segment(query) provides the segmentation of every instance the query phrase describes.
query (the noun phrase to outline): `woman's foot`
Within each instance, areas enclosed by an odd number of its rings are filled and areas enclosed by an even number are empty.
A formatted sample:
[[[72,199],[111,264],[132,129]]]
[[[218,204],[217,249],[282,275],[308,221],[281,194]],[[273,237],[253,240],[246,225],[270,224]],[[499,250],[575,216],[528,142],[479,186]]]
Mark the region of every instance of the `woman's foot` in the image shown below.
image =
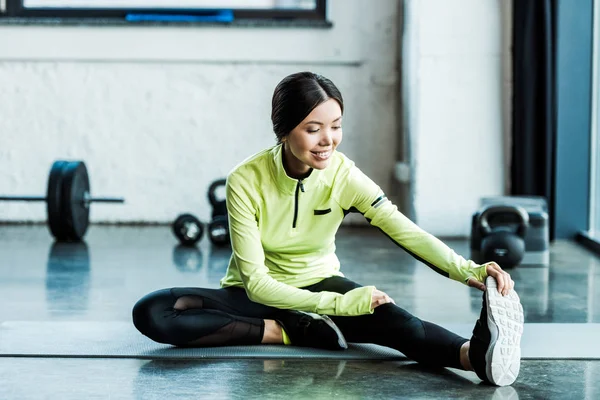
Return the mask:
[[[292,345],[327,349],[332,350],[341,350],[349,348],[342,333],[332,320],[328,316],[296,311],[287,310],[281,312],[276,319],[288,336]]]
[[[260,344],[282,344],[284,343],[281,326],[275,320],[264,320],[265,326],[263,337]]]
[[[502,296],[497,289],[497,281],[492,277],[487,277],[486,282],[486,290],[483,294],[483,304],[479,320],[476,323],[470,343],[469,352],[469,359],[472,367],[479,377],[486,382],[500,386],[510,385],[515,381],[519,373],[521,352],[520,345],[524,322],[523,309],[520,303],[519,297],[515,291],[511,290],[506,296]]]

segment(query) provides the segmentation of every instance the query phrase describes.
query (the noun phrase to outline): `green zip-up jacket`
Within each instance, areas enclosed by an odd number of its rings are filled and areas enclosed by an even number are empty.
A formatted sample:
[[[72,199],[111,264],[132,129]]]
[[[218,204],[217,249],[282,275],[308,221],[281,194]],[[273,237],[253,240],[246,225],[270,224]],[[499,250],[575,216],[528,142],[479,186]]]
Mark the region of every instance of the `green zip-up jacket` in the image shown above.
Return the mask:
[[[464,259],[439,240],[421,229],[404,215],[387,199],[382,190],[344,155],[336,150],[331,156],[330,164],[325,170],[313,170],[307,178],[300,180],[289,177],[284,170],[282,145],[277,145],[253,155],[234,168],[227,178],[226,197],[232,248],[232,254],[226,275],[221,281],[221,287],[237,286],[244,287],[251,301],[283,309],[292,309],[330,315],[352,316],[372,313],[371,298],[374,286],[359,287],[344,294],[329,292],[314,293],[300,288],[311,285],[331,276],[341,276],[340,263],[335,253],[335,235],[346,213],[356,211],[362,213],[371,224],[377,227],[402,248],[440,274],[463,283],[471,276],[482,282],[486,275],[485,267]]]

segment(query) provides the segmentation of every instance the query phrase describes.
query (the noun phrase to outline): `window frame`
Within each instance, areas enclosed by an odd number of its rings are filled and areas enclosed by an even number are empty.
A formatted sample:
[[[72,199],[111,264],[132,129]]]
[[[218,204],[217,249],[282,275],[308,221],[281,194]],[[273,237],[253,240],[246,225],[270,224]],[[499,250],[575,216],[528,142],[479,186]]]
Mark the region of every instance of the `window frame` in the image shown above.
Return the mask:
[[[590,148],[590,180],[589,178],[590,191],[588,233],[597,239],[600,232],[600,216],[597,211],[600,191],[600,185],[597,180],[600,176],[598,172],[600,169],[600,155],[598,151],[600,147],[600,136],[598,130],[600,127],[600,89],[598,86],[600,83],[600,77],[598,68],[600,67],[600,0],[594,0],[592,4],[593,10],[593,17],[592,28],[593,32],[592,45],[592,75],[591,80],[592,94]]]
[[[61,19],[68,20],[72,19],[83,20],[104,19],[121,20],[125,21],[126,15],[131,14],[194,15],[201,15],[214,10],[204,9],[198,9],[130,8],[115,9],[89,8],[68,8],[34,9],[24,7],[24,0],[0,0],[0,4],[4,5],[6,9],[0,11],[0,18],[35,19]],[[316,8],[311,10],[297,9],[232,9],[234,20],[299,20],[326,21],[326,0],[316,0]]]

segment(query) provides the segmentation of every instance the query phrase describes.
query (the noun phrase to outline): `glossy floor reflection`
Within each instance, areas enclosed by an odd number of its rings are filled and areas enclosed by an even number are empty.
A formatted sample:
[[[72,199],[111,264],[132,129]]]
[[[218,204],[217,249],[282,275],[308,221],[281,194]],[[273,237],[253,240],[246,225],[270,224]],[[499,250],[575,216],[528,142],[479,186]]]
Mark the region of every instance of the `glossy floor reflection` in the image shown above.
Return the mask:
[[[417,398],[422,399],[522,399],[598,399],[600,395],[600,363],[587,361],[526,361],[523,366],[528,371],[512,386],[499,388],[481,384],[471,373],[452,369],[431,371],[409,362],[371,362],[288,360],[194,361],[79,359],[0,359],[0,375],[4,379],[0,389],[0,398],[5,399],[193,399],[381,399]]]
[[[429,371],[411,363],[312,361],[308,360],[166,361],[84,359],[0,358],[0,399],[54,398],[58,399],[105,398],[131,399],[212,398],[418,398],[600,398],[600,361],[524,361],[520,378],[513,387],[498,389],[480,385],[474,374],[455,370]],[[226,268],[230,250],[213,249],[205,238],[197,250],[179,248],[168,227],[146,227],[142,228],[91,226],[85,244],[54,244],[44,226],[0,226],[0,298],[3,304],[0,321],[55,320],[129,321],[133,304],[143,295],[158,288],[176,286],[216,287]],[[414,260],[374,229],[344,228],[338,235],[337,246],[343,272],[350,278],[364,284],[373,284],[393,297],[397,303],[423,319],[439,323],[473,323],[480,312],[481,293],[444,278]],[[511,272],[524,306],[526,322],[600,323],[600,259],[573,243],[558,240],[551,248],[551,268],[519,267]],[[468,241],[446,241],[459,254],[469,257]]]

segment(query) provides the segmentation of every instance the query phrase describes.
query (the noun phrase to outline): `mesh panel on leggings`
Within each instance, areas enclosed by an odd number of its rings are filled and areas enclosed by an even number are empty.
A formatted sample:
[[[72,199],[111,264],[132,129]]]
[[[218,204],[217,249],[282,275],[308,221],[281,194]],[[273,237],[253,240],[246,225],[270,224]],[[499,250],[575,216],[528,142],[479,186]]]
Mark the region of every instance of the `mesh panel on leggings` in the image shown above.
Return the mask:
[[[203,308],[204,304],[204,299],[199,296],[183,296],[178,298],[175,304],[177,305],[177,310],[180,311],[197,308]],[[210,306],[206,308],[211,308]]]
[[[232,322],[224,326],[212,333],[195,340],[189,342],[182,346],[191,347],[198,346],[202,347],[211,346],[234,345],[252,345],[259,344],[262,338],[261,326],[241,320],[233,320]]]

